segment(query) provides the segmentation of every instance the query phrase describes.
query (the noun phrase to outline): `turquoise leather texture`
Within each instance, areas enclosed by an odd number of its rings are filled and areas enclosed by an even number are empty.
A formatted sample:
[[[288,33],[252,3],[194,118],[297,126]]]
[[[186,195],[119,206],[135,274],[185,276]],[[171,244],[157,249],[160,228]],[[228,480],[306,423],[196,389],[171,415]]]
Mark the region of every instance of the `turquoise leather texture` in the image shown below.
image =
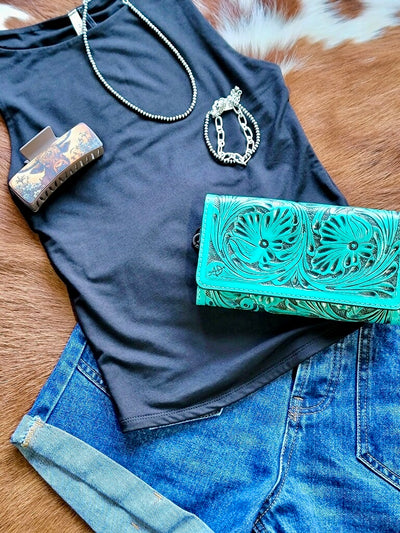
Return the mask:
[[[336,320],[391,323],[400,323],[399,257],[400,253],[400,216],[399,212],[344,206],[337,206],[260,198],[208,194],[206,198],[201,230],[199,256],[196,278],[197,284],[197,304],[247,310],[298,315]]]

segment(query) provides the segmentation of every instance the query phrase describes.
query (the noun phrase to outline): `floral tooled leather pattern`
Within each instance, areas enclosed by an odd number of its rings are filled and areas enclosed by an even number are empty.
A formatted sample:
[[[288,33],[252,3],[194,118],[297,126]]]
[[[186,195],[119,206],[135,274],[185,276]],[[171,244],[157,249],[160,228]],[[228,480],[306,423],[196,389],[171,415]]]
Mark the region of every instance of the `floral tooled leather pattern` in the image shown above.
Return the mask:
[[[360,269],[364,261],[374,260],[377,248],[373,235],[372,227],[364,219],[357,215],[348,213],[346,217],[342,214],[336,215],[330,215],[322,224],[318,231],[320,239],[320,244],[312,261],[313,267],[315,271],[323,275],[327,272],[331,272],[337,274],[351,268]]]
[[[240,215],[238,219],[234,224],[230,237],[229,244],[235,256],[248,263],[256,263],[261,269],[266,268],[274,262],[285,260],[291,253],[291,247],[296,238],[296,226],[294,218],[294,213],[287,209],[275,209],[277,210],[261,213],[256,211],[247,213]]]
[[[212,215],[209,220],[210,240],[206,262],[207,285],[199,289],[198,299],[206,304],[239,309],[322,317],[337,320],[391,322],[400,321],[400,312],[393,308],[393,299],[398,298],[400,238],[399,216],[396,212],[313,204],[303,204],[282,201],[210,195],[209,205]]]

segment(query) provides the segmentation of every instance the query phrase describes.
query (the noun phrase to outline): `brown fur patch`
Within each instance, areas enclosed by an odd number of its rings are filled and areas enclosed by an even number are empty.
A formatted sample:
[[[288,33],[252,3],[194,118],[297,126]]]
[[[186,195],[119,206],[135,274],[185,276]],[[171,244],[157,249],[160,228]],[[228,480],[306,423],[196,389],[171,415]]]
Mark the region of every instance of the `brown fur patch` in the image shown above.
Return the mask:
[[[28,24],[33,24],[51,18],[63,15],[80,3],[79,1],[69,0],[57,0],[53,2],[49,2],[48,0],[38,0],[34,2],[27,0],[17,0],[12,2],[8,2],[13,7],[20,9],[32,17]],[[11,29],[21,26],[21,21],[17,19],[13,19],[9,18],[7,22],[7,27]]]
[[[400,209],[400,179],[398,170],[400,161],[400,150],[396,131],[400,118],[400,107],[398,103],[398,80],[400,76],[400,64],[394,60],[393,53],[400,45],[400,28],[396,27],[387,31],[381,38],[362,44],[348,43],[333,49],[324,49],[319,45],[311,45],[305,40],[296,45],[296,54],[300,59],[304,56],[304,67],[289,74],[286,80],[291,90],[291,100],[305,130],[327,170],[346,195],[350,203],[377,208]]]
[[[194,0],[195,4],[203,14],[213,25],[218,26],[219,17],[222,15],[229,18],[232,21],[237,21],[247,17],[251,14],[251,10],[246,10],[237,3],[230,0]],[[273,0],[255,0],[255,4],[263,5],[267,9],[276,10],[286,18],[289,19],[297,15],[301,8],[301,0],[283,0],[279,1]]]
[[[364,8],[363,1],[361,0],[329,0],[330,3],[332,3],[336,10],[343,16],[349,18],[354,18],[361,14]]]
[[[278,11],[278,12],[284,15],[288,19],[293,17],[297,15],[301,8],[301,0],[283,0],[279,1],[273,0],[261,0],[261,3],[266,7],[270,9],[275,7]]]
[[[65,288],[54,272],[36,236],[32,234],[9,195],[6,181],[10,158],[10,147],[4,122],[0,121],[0,306],[1,312],[0,329],[1,383],[0,453],[2,464],[0,483],[0,529],[10,533],[25,531],[33,533],[74,533],[91,531],[82,521],[48,486],[7,441],[20,419],[28,410],[55,364],[75,322]],[[400,63],[396,61],[400,43],[400,27],[387,30],[381,38],[363,44],[345,43],[339,47],[327,50],[319,44],[311,44],[305,39],[295,44],[291,52],[303,63],[299,69],[290,73],[286,79],[291,91],[291,101],[306,132],[320,159],[352,204],[400,210],[400,150],[398,136],[400,117],[398,82],[400,78]],[[78,4],[80,0],[17,0],[11,4],[28,12],[38,21],[64,13]],[[215,23],[219,9],[227,0],[201,0],[207,16]],[[281,1],[278,6],[289,17],[294,15],[299,4]],[[354,14],[358,2],[343,2],[342,9],[352,4],[346,15]],[[270,57],[276,61],[280,56]]]

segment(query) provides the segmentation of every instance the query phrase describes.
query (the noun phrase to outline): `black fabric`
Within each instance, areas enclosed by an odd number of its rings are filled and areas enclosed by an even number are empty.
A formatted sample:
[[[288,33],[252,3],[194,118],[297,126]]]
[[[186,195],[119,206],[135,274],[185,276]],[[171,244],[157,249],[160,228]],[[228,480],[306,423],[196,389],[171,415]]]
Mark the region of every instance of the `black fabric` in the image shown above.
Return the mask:
[[[354,329],[354,325],[264,314],[199,307],[195,306],[195,273],[197,256],[190,243],[201,221],[205,193],[248,195],[337,204],[346,203],[315,155],[289,103],[288,93],[278,65],[243,57],[232,49],[203,18],[190,0],[138,0],[135,4],[168,36],[191,65],[198,87],[198,102],[192,114],[184,121],[168,124],[146,120],[124,107],[103,88],[90,68],[80,36],[75,34],[66,16],[25,29],[0,32],[0,106],[9,129],[12,145],[11,176],[24,165],[18,149],[46,125],[51,125],[57,136],[83,120],[103,139],[105,155],[72,178],[55,193],[37,214],[24,213],[34,231],[38,233],[56,270],[68,286],[77,317],[90,342],[116,404],[123,430],[161,425],[191,419],[218,409],[252,392]],[[89,30],[89,38],[98,67],[121,94],[149,112],[163,114],[184,113],[191,99],[191,88],[186,75],[174,57],[120,0],[91,0],[90,13],[96,25]],[[253,114],[261,129],[261,145],[246,167],[221,165],[210,155],[203,138],[203,121],[214,100],[228,94],[236,84],[243,90],[241,103]],[[243,151],[242,136],[236,122],[226,118],[227,149]]]

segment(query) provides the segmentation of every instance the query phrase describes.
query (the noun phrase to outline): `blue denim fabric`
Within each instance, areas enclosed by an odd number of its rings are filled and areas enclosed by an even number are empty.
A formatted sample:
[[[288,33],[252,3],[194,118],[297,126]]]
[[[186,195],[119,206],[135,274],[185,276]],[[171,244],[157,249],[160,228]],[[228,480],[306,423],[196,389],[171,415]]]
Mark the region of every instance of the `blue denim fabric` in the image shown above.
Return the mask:
[[[142,531],[192,533],[212,531],[218,533],[283,532],[287,533],[356,532],[399,533],[400,526],[400,327],[374,325],[365,327],[301,364],[296,371],[285,374],[262,389],[206,418],[171,426],[122,433],[118,425],[111,400],[82,332],[76,328],[57,366],[33,406],[13,435],[13,442],[38,471],[87,522],[96,531],[112,533],[132,531],[132,522]]]

